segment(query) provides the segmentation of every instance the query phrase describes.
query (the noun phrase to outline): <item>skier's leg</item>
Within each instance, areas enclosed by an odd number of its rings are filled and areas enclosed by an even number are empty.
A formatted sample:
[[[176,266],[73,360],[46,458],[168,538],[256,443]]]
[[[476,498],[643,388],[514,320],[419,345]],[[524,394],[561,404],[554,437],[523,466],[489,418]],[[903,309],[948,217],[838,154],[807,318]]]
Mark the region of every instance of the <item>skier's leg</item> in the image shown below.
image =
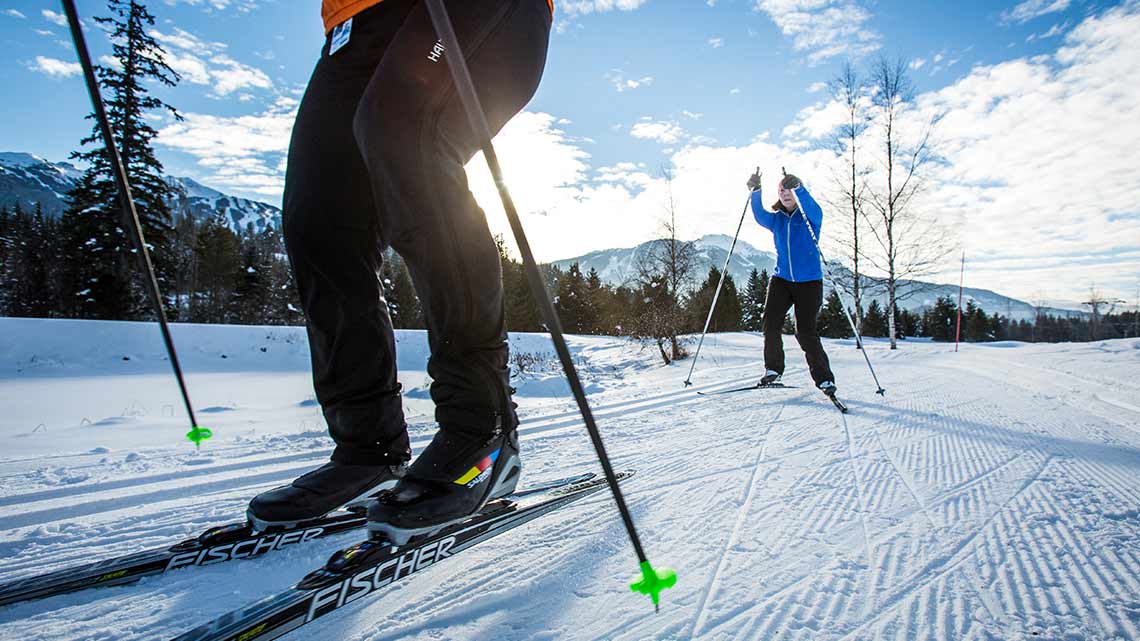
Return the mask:
[[[446,59],[424,6],[417,3],[386,54],[358,108],[355,123],[356,138],[372,177],[373,190],[381,204],[381,234],[406,260],[428,323],[431,356],[428,365],[440,431],[410,469],[391,500],[400,509],[416,503],[423,508],[415,515],[416,522],[437,522],[465,515],[478,508],[490,495],[509,491],[518,477],[516,417],[510,397],[508,359],[499,255],[484,216],[468,188],[464,166],[481,146],[454,91]],[[547,0],[466,0],[447,4],[491,127],[495,132],[527,103],[537,88],[544,65],[551,18]],[[385,523],[393,522],[395,510],[375,505],[369,517]]]
[[[818,386],[826,382],[834,382],[834,377],[831,371],[828,358],[823,348],[817,329],[817,320],[823,297],[822,280],[793,284],[796,325],[796,337],[805,355],[813,381]]]
[[[395,347],[391,324],[378,276],[382,255],[378,239],[376,206],[372,197],[368,173],[354,141],[353,121],[356,105],[407,10],[395,2],[386,2],[355,17],[351,43],[330,56],[326,43],[301,103],[291,139],[284,194],[283,229],[286,246],[307,324],[315,391],[336,446],[330,463],[285,486],[260,494],[250,504],[249,519],[261,528],[313,518],[394,484],[410,452],[396,372]]]
[[[785,360],[782,333],[785,317],[792,304],[791,291],[789,282],[774,276],[770,281],[767,294],[763,318],[765,369],[782,374],[785,367]]]

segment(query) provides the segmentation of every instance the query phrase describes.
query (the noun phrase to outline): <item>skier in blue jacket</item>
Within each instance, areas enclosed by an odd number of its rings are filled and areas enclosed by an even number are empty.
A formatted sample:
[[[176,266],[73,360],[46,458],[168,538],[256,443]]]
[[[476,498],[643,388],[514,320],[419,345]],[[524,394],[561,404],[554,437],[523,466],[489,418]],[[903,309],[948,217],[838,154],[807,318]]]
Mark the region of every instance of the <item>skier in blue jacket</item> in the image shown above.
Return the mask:
[[[821,233],[823,214],[819,205],[796,176],[787,173],[779,184],[778,199],[773,206],[774,212],[765,208],[762,199],[760,173],[751,176],[747,184],[752,193],[751,200],[754,217],[759,224],[773,233],[777,255],[775,270],[769,285],[763,317],[765,372],[760,385],[778,384],[785,366],[782,338],[782,327],[787,313],[794,305],[795,311],[796,337],[805,354],[812,378],[818,388],[831,397],[838,390],[817,330],[817,317],[823,301],[821,257],[816,242]]]

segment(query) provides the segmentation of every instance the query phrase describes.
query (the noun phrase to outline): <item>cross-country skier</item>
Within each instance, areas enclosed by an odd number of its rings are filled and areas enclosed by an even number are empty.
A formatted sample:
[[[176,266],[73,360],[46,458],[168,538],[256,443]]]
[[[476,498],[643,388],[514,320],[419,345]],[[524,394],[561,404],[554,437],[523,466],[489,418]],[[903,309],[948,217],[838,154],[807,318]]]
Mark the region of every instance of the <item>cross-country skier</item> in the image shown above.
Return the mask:
[[[513,492],[521,471],[516,416],[510,390],[500,260],[483,213],[469,191],[464,166],[481,147],[454,88],[443,49],[423,3],[417,0],[322,0],[326,40],[296,117],[286,171],[283,219],[285,242],[306,318],[316,394],[336,445],[330,463],[252,499],[247,516],[260,529],[312,519],[344,506],[367,506],[370,528],[395,534],[429,529],[467,517],[491,499]],[[550,0],[448,0],[447,6],[491,127],[496,133],[536,93],[545,65],[553,7]],[[439,431],[412,464],[397,374],[395,337],[378,275],[384,249],[390,245],[405,259],[424,311],[431,355],[427,367]]]
[[[795,312],[796,337],[805,354],[812,378],[818,388],[831,397],[838,390],[817,330],[817,317],[823,301],[821,257],[812,233],[820,239],[823,215],[821,208],[796,176],[787,173],[778,185],[778,199],[773,205],[774,212],[768,211],[763,205],[760,173],[754,173],[746,183],[752,192],[751,202],[755,220],[773,233],[777,255],[774,273],[769,285],[763,318],[765,373],[761,380],[761,386],[778,383],[785,366],[782,336],[782,329],[787,312],[794,306]],[[802,206],[806,218],[797,210]]]

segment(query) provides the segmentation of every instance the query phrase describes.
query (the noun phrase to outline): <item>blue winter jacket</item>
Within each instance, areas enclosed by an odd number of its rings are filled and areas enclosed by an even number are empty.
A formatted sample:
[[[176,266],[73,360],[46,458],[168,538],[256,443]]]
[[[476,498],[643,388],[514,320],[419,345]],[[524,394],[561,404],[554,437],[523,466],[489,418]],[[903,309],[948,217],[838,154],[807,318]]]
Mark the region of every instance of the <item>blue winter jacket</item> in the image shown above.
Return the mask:
[[[823,279],[820,254],[802,214],[798,210],[791,215],[767,211],[763,203],[760,189],[752,193],[752,207],[755,219],[762,226],[773,232],[777,254],[774,276],[792,282],[803,282]],[[803,185],[794,190],[816,237],[820,238],[823,215],[820,207]]]

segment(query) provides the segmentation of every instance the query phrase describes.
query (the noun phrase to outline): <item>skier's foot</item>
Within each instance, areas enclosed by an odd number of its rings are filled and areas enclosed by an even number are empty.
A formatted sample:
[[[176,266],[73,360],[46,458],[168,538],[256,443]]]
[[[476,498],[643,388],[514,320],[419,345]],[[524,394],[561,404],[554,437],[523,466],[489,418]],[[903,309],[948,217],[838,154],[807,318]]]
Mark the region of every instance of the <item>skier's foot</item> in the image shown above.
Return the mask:
[[[825,381],[818,384],[818,388],[826,395],[830,397],[834,397],[837,392],[837,388],[836,384],[832,381]]]
[[[766,386],[779,384],[782,374],[773,370],[767,370],[764,376],[760,380],[760,386]]]
[[[352,465],[330,462],[296,479],[289,485],[278,487],[260,494],[253,498],[247,510],[247,518],[257,531],[283,527],[292,527],[301,522],[320,517],[339,508],[362,509],[378,493],[394,486],[403,475],[407,467],[406,462],[395,465]]]
[[[382,493],[368,506],[368,528],[375,535],[382,535],[391,542],[402,545],[412,537],[431,533],[445,526],[462,520],[481,510],[488,501],[514,493],[521,471],[517,431],[511,430],[490,436],[469,434],[455,430],[441,429],[409,469],[407,475],[391,490]]]

